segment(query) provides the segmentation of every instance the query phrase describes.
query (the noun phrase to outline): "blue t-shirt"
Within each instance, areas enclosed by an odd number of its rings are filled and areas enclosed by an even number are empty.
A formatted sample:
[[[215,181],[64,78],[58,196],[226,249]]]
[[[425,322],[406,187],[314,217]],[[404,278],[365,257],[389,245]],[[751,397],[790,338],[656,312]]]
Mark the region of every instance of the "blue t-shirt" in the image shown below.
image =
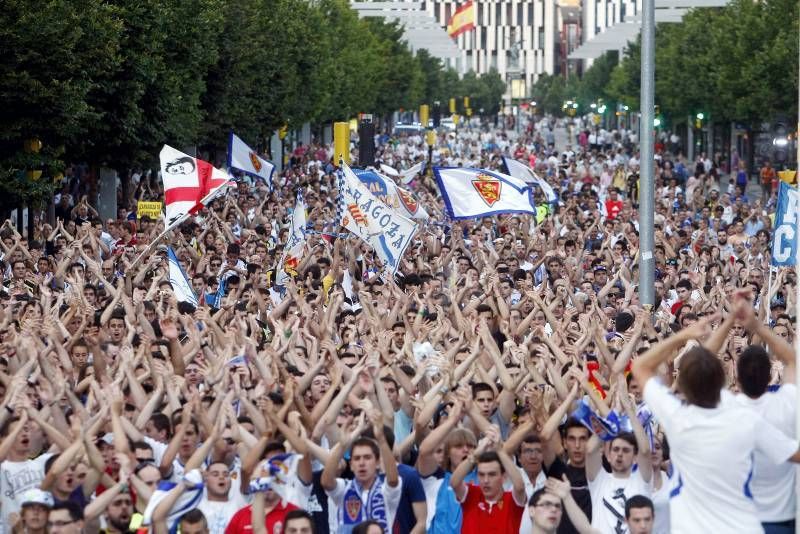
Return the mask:
[[[398,464],[398,469],[399,475],[402,480],[402,490],[401,497],[396,514],[393,532],[401,534],[408,534],[416,524],[416,519],[413,512],[412,504],[418,502],[426,503],[426,496],[419,473],[413,468],[404,464]]]

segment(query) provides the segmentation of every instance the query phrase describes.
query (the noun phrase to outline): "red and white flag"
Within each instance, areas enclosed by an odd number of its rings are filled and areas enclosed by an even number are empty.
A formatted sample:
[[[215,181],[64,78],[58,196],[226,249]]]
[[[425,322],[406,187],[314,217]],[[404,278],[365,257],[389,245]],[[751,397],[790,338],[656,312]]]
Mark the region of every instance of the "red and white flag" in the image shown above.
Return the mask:
[[[160,153],[161,174],[164,186],[166,221],[166,229],[173,228],[182,222],[189,215],[197,212],[224,190],[231,178],[227,173],[214,167],[208,162],[192,157],[169,146],[165,145]]]

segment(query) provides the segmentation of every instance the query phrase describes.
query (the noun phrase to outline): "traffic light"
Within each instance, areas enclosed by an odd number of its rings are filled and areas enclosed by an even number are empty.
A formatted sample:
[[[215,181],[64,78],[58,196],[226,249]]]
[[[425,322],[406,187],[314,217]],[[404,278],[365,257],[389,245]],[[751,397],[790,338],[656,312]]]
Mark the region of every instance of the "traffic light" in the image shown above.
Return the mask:
[[[470,108],[470,97],[468,96],[464,96],[463,99],[463,106],[465,110],[469,108]]]
[[[701,112],[698,112],[695,117],[695,128],[700,130],[703,126],[703,122],[706,117],[705,113]]]
[[[449,110],[451,114],[452,114],[456,113],[457,109],[456,108],[456,99],[454,98],[450,98],[449,101]]]
[[[436,129],[440,126],[441,114],[441,105],[439,101],[434,101],[433,106],[433,114],[432,112],[433,125]]]

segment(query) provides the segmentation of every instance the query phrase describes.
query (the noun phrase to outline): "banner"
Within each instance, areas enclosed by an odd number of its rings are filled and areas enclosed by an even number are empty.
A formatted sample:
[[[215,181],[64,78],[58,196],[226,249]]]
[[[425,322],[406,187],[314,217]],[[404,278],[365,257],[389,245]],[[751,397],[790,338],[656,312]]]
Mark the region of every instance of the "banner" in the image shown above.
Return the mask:
[[[289,277],[289,275],[297,275],[296,269],[301,262],[306,242],[306,208],[302,194],[302,190],[298,189],[296,204],[292,214],[292,219],[290,232],[284,250],[276,280],[277,285],[283,286]]]
[[[165,145],[160,153],[161,174],[164,187],[166,219],[167,230],[179,224],[189,215],[200,210],[218,194],[222,192],[230,180],[230,176],[224,171],[214,168],[210,163],[189,156],[169,146]]]
[[[342,164],[342,205],[341,225],[370,245],[381,259],[393,276],[396,272],[401,258],[412,239],[418,227],[417,223],[395,210],[371,193],[368,187],[358,178],[347,164]]]
[[[400,209],[402,214],[411,218],[423,219],[428,219],[428,214],[413,194],[406,190],[398,186],[390,179],[382,175],[370,168],[366,170],[356,169],[352,169],[355,174],[369,189],[371,193],[393,209]]]
[[[254,177],[262,179],[271,187],[272,183],[272,177],[275,167],[272,163],[262,158],[236,135],[231,131],[229,139],[227,164],[229,168],[235,169],[248,174]]]
[[[454,12],[447,24],[447,30],[448,34],[451,38],[455,38],[460,34],[475,28],[475,9],[473,1],[469,0]]]
[[[504,213],[520,213],[535,214],[535,208],[531,205],[530,186],[523,181],[513,177],[487,170],[467,168],[434,167],[434,174],[445,203],[446,211],[451,219],[458,219],[484,217]]]
[[[772,247],[772,257],[771,261],[773,266],[792,266],[796,264],[797,258],[797,245],[798,215],[800,215],[800,192],[783,181],[780,181],[777,202]]]
[[[169,281],[172,287],[178,302],[186,302],[192,304],[196,309],[198,302],[187,276],[172,248],[167,247],[169,271]]]
[[[503,156],[503,161],[507,171],[510,176],[520,179],[527,183],[535,184],[540,188],[545,195],[548,203],[557,202],[557,196],[551,185],[536,175],[533,170],[526,165],[516,160]]]
[[[143,216],[147,216],[153,219],[158,219],[161,214],[163,205],[162,202],[152,201],[138,201],[136,215],[139,220]]]

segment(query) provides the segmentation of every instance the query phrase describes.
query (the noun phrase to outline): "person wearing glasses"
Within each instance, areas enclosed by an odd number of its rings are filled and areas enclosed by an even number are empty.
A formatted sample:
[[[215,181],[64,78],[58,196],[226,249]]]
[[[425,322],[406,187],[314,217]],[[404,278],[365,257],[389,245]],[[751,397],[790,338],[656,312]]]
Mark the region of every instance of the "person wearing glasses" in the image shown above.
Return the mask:
[[[548,478],[544,487],[536,491],[530,498],[527,510],[533,525],[531,534],[555,534],[563,518],[564,512],[578,534],[601,534],[602,531],[592,526],[585,513],[573,498],[570,484],[565,474],[562,480],[552,477]],[[647,497],[640,495],[633,495],[627,501],[625,507],[625,526],[629,534],[653,534],[654,510],[652,501]]]
[[[51,534],[82,534],[84,527],[84,516],[82,507],[75,503],[71,502],[62,502],[54,505],[50,511],[47,520],[47,531]]]

